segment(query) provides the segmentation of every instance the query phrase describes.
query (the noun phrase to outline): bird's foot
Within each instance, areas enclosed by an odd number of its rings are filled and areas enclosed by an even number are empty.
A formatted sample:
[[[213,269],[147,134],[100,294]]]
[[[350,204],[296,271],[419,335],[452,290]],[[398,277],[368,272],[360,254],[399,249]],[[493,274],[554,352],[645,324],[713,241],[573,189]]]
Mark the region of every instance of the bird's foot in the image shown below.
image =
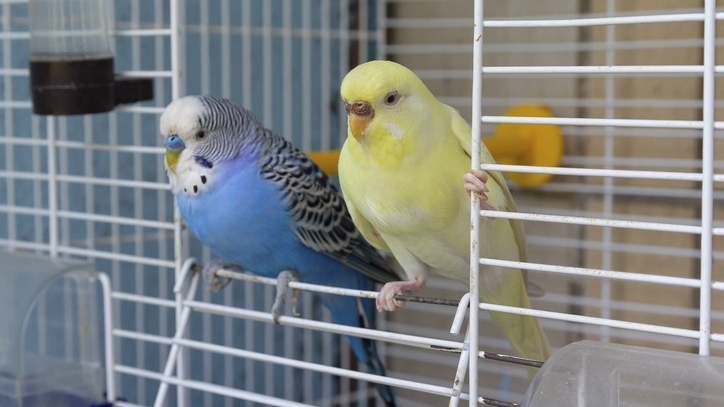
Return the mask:
[[[478,194],[481,200],[481,210],[495,210],[497,209],[487,203],[488,198],[486,194],[489,191],[486,185],[488,178],[487,173],[479,169],[472,169],[463,176],[464,183],[464,187],[469,194],[474,193]]]
[[[300,281],[299,275],[296,271],[286,270],[280,273],[277,278],[277,291],[274,303],[273,304],[271,312],[273,321],[278,324],[280,315],[281,306],[285,301],[286,292],[287,292],[290,281]],[[297,305],[299,298],[301,292],[297,289],[293,289],[292,294],[292,312],[295,317],[300,315],[297,311]]]
[[[236,264],[225,262],[219,259],[214,259],[202,269],[202,275],[207,286],[207,288],[215,292],[219,292],[220,291],[230,284],[232,279],[227,277],[220,278],[217,274],[218,271],[222,269],[235,270],[233,271],[245,272],[242,268]]]
[[[399,294],[404,290],[416,292],[423,288],[426,284],[426,280],[413,279],[408,281],[399,281],[386,283],[382,288],[376,299],[376,307],[379,312],[386,311],[394,311],[405,306],[405,302],[397,300],[394,297]]]

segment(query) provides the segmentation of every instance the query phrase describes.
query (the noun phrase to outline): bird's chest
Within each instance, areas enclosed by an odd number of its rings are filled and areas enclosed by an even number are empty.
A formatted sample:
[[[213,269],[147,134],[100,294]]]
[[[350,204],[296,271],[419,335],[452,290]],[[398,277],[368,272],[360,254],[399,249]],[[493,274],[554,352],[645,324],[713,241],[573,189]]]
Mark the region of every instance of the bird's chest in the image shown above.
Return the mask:
[[[253,264],[258,264],[273,252],[282,236],[289,234],[290,227],[288,214],[283,208],[276,189],[259,174],[258,168],[252,162],[237,160],[236,162],[215,164],[211,173],[206,173],[207,180],[202,186],[192,181],[201,177],[201,173],[188,174],[189,180],[178,180],[187,187],[175,189],[179,211],[192,232],[215,253],[225,259],[247,267]]]
[[[387,234],[405,233],[410,232],[417,233],[448,228],[459,216],[461,211],[466,209],[464,193],[462,185],[462,174],[458,177],[454,172],[444,171],[429,171],[425,168],[419,168],[408,171],[379,171],[376,176],[364,177],[358,181],[363,186],[356,200],[359,204],[359,211],[380,231]]]

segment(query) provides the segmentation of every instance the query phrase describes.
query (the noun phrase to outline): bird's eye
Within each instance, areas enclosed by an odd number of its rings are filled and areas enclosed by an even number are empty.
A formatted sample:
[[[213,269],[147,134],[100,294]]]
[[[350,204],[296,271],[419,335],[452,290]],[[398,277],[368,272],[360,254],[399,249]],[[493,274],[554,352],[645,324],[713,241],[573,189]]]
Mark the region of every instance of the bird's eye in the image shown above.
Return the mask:
[[[207,134],[203,131],[198,131],[195,136],[197,140],[199,140],[203,139],[206,135]]]
[[[399,99],[399,94],[395,91],[396,92],[392,92],[386,95],[385,99],[385,103],[388,105],[394,105]]]

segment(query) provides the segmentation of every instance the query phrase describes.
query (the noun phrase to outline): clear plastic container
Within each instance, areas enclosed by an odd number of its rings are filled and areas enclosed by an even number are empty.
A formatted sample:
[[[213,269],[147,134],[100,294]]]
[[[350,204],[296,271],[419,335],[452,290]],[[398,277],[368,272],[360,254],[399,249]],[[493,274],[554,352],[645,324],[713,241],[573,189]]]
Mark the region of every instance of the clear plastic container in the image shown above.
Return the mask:
[[[110,40],[107,0],[30,0],[31,54],[31,61],[48,61],[90,59],[101,59],[113,57]]]
[[[103,401],[103,371],[100,361],[100,340],[98,322],[96,286],[92,264],[74,262],[32,255],[0,252],[0,407],[33,407],[37,406],[72,407],[86,406]]]
[[[682,407],[724,407],[724,359],[670,351],[592,341],[581,341],[569,345],[555,352],[539,371],[529,388],[522,406],[529,407]]]

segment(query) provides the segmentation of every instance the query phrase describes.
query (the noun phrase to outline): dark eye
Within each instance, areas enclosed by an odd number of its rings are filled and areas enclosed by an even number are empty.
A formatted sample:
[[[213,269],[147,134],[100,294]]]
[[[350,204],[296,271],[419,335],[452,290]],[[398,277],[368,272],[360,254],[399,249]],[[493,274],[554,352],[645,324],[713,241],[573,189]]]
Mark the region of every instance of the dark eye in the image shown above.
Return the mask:
[[[206,135],[207,134],[203,131],[198,131],[195,136],[197,140],[199,140],[203,139]]]
[[[396,92],[392,92],[386,95],[385,99],[385,103],[388,105],[392,105],[394,104],[399,100],[399,96],[397,92],[395,91]]]

